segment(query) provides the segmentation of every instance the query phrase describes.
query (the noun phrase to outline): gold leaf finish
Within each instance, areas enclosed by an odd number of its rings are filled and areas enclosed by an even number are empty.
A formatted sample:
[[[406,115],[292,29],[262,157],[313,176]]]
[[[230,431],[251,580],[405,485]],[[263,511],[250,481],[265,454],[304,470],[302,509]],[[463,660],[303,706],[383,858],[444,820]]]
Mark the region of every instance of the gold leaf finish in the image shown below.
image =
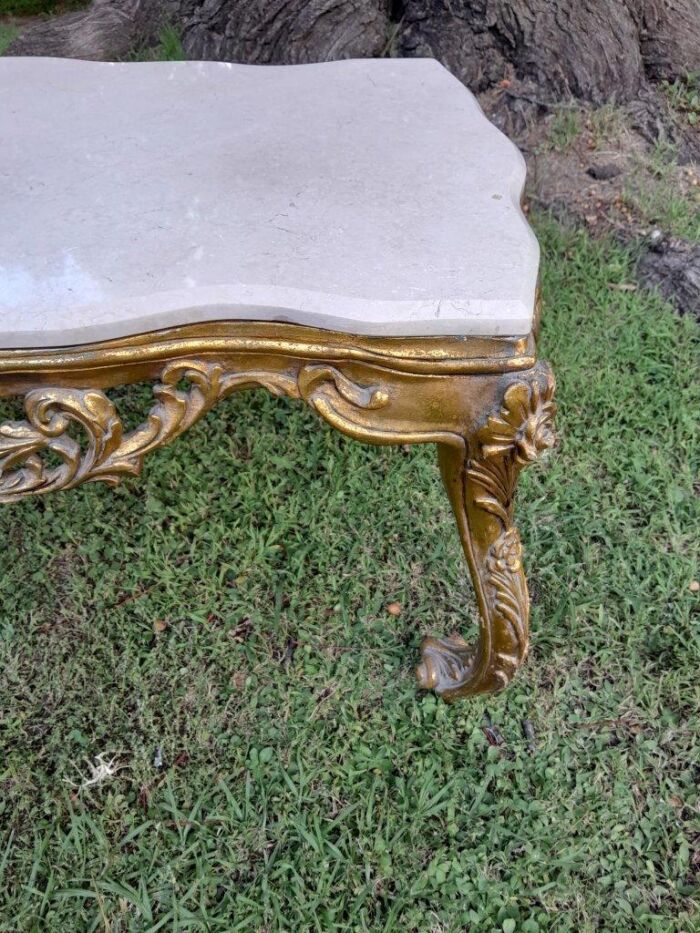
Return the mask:
[[[474,648],[459,636],[425,639],[417,678],[421,687],[433,688],[447,700],[504,687],[525,658],[528,642],[528,599],[519,536],[513,524],[513,501],[519,472],[554,442],[552,431],[554,381],[546,364],[536,363],[534,336],[513,338],[369,338],[280,323],[214,322],[175,328],[80,347],[0,351],[0,396],[24,395],[25,419],[0,423],[0,502],[10,502],[95,481],[117,484],[123,476],[139,474],[146,454],[173,441],[219,402],[236,391],[257,387],[304,401],[332,426],[355,439],[375,444],[436,443],[440,467],[478,599],[481,617],[480,636]],[[105,389],[139,381],[153,382],[153,404],[144,422],[128,433]]]
[[[167,364],[152,391],[156,401],[143,424],[126,435],[114,405],[102,391],[53,387],[31,390],[24,399],[27,420],[0,425],[0,502],[71,488],[88,481],[102,481],[115,486],[124,474],[139,475],[146,454],[171,442],[207,413],[218,401],[239,390],[262,387],[274,394],[302,398],[339,428],[344,421],[350,430],[353,425],[353,412],[376,409],[388,405],[389,393],[379,386],[359,386],[333,367],[326,365],[308,365],[301,368],[296,376],[272,371],[246,370],[229,372],[220,363],[186,360]],[[84,448],[68,434],[71,423],[80,425],[87,443]],[[49,466],[41,453],[56,454],[62,462],[57,466]],[[178,388],[179,383],[187,383],[188,389]]]
[[[26,421],[6,422],[0,426],[0,502],[6,502],[32,494],[40,494],[64,488],[71,488],[89,479],[94,469],[112,455],[122,442],[122,425],[110,400],[100,391],[44,388],[28,392],[25,401]],[[68,433],[71,423],[79,425],[89,438],[86,453]],[[56,466],[48,466],[41,455],[44,451],[52,453],[59,462]]]
[[[195,361],[179,361],[167,365],[153,391],[156,401],[144,423],[128,434],[124,434],[122,423],[113,404],[102,391],[49,387],[30,391],[25,398],[26,421],[6,423],[0,426],[0,502],[8,502],[30,495],[72,488],[86,481],[102,481],[115,486],[124,474],[139,475],[146,453],[171,442],[209,411],[217,401],[237,390],[254,386],[263,386],[275,394],[296,394],[296,382],[283,375],[257,372],[227,373],[220,364]],[[84,448],[68,434],[71,422],[82,428],[87,442]],[[62,463],[51,467],[41,455],[47,452],[57,455]],[[189,389],[177,388],[179,382],[187,382]]]
[[[497,414],[490,415],[474,437],[472,457],[463,459],[451,449],[440,450],[443,479],[456,516],[458,527],[478,598],[481,618],[480,639],[473,649],[460,637],[425,639],[422,646],[422,661],[417,670],[418,685],[426,689],[433,689],[449,701],[464,696],[499,690],[508,684],[527,656],[529,635],[529,601],[522,561],[522,546],[513,518],[515,488],[521,470],[554,445],[553,422],[555,407],[553,402],[554,380],[547,366],[539,364],[528,379],[511,384],[505,391],[502,405]]]

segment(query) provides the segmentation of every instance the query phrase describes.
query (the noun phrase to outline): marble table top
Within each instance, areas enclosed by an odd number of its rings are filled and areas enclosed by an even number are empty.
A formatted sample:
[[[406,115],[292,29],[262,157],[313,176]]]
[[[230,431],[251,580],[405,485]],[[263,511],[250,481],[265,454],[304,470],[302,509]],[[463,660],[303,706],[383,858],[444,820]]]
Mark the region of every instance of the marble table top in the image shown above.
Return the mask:
[[[209,62],[109,63],[0,57],[0,347],[45,347],[84,343],[186,323],[231,319],[284,321],[367,335],[526,335],[532,328],[539,248],[519,206],[526,167],[520,153],[484,116],[472,95],[434,60],[364,60],[295,66],[249,66]]]

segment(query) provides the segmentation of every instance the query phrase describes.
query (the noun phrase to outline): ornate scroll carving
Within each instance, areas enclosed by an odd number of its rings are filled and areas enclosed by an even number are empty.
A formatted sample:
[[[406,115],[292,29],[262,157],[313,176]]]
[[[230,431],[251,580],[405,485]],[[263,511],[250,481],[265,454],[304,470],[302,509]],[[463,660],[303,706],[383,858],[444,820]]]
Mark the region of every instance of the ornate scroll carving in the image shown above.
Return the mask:
[[[370,434],[374,440],[379,432],[372,416],[372,412],[387,406],[390,400],[388,388],[378,385],[361,387],[352,382],[336,368],[325,364],[309,364],[300,371],[298,383],[301,397],[323,418],[338,430],[360,439]]]
[[[129,433],[124,432],[122,422],[112,401],[101,390],[47,387],[30,390],[25,397],[26,420],[6,422],[0,426],[0,502],[8,502],[30,495],[72,488],[84,482],[102,481],[115,486],[124,474],[139,475],[146,454],[171,442],[203,416],[221,399],[238,390],[261,386],[276,394],[303,398],[332,423],[351,422],[364,409],[373,409],[387,405],[389,398],[387,391],[377,386],[358,386],[332,366],[308,364],[294,373],[256,370],[230,371],[219,362],[185,360],[167,363],[153,391],[156,401],[144,423]],[[71,434],[82,433],[82,443]]]
[[[518,476],[524,467],[536,460],[540,453],[553,446],[554,380],[547,366],[540,364],[529,379],[512,383],[506,391],[500,411],[490,416],[473,438],[471,459],[460,462],[457,452],[443,448],[440,453],[443,478],[455,512],[465,552],[472,574],[482,616],[480,641],[474,650],[459,635],[448,638],[427,638],[422,645],[422,661],[417,670],[419,686],[435,690],[449,701],[460,696],[501,689],[507,684],[527,656],[529,603],[522,563],[522,548],[517,530],[513,523],[513,503]]]
[[[481,617],[480,639],[473,648],[458,636],[425,639],[418,677],[421,687],[432,688],[448,699],[505,687],[526,656],[528,640],[528,599],[519,537],[513,522],[513,501],[519,472],[553,442],[553,378],[545,364],[533,365],[534,344],[529,340],[487,339],[432,341],[357,338],[287,325],[232,322],[174,329],[163,335],[140,335],[87,348],[8,352],[0,361],[0,394],[25,393],[25,419],[0,423],[0,503],[96,481],[117,484],[124,475],[140,473],[146,454],[173,441],[224,397],[240,389],[260,387],[304,401],[332,426],[359,440],[384,444],[437,443],[442,474],[477,593]],[[99,388],[74,388],[74,379],[95,387],[113,384],[114,372],[122,372],[127,381],[160,378],[153,388],[154,402],[144,423],[127,432],[112,400]],[[487,416],[502,380],[510,380],[498,410]],[[464,428],[482,417],[486,420],[473,434]],[[42,386],[50,371],[55,383]]]

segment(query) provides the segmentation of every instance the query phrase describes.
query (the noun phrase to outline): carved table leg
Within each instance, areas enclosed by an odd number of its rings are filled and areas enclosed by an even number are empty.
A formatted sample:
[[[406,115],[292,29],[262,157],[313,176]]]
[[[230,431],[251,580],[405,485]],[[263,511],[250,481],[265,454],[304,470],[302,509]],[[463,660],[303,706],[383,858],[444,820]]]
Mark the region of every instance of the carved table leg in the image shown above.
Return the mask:
[[[418,673],[419,686],[435,690],[447,700],[504,688],[525,658],[528,644],[528,599],[518,534],[513,523],[513,499],[519,472],[554,442],[552,431],[554,381],[546,364],[535,364],[534,338],[407,338],[363,338],[278,323],[222,322],[127,337],[87,347],[0,351],[0,396],[25,395],[25,419],[0,423],[0,504],[96,481],[117,484],[123,476],[139,474],[146,454],[171,442],[232,392],[257,386],[306,402],[326,421],[352,438],[375,444],[437,443],[441,470],[476,591],[481,619],[480,638],[472,650],[461,637],[425,639]],[[155,379],[153,404],[144,423],[127,432],[116,408],[104,391],[114,385]],[[499,387],[504,387],[502,403],[491,411]]]
[[[442,478],[456,518],[458,530],[475,589],[481,619],[479,640],[473,648],[459,636],[444,638],[427,637],[422,644],[422,661],[417,670],[418,684],[425,689],[433,689],[448,702],[460,697],[499,690],[507,685],[527,655],[529,603],[519,536],[513,521],[513,500],[519,473],[545,449],[553,446],[552,420],[556,409],[553,402],[554,380],[546,364],[540,364],[528,374],[523,374],[506,389],[500,411],[491,415],[473,437],[468,438],[466,451],[453,445],[438,444],[438,454]]]

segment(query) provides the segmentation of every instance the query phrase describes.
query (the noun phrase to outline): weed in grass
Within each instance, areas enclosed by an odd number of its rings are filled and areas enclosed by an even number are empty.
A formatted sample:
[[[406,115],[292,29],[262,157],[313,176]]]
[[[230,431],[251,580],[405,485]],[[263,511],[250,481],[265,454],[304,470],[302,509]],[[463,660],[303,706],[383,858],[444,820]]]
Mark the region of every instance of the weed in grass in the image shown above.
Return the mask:
[[[19,32],[18,28],[11,24],[0,23],[0,56],[4,54],[5,51],[16,37]]]
[[[128,61],[176,61],[185,60],[187,56],[184,50],[179,32],[171,25],[166,25],[160,32],[157,45],[150,47],[144,47],[136,50],[129,56]]]
[[[623,203],[633,208],[647,228],[658,227],[666,233],[694,242],[700,242],[700,200],[683,197],[677,193],[677,182],[629,186],[622,196]]]
[[[676,160],[677,153],[674,146],[664,141],[656,143],[649,154],[638,160],[639,173],[632,177],[623,194],[623,202],[632,208],[646,226],[659,226],[664,232],[694,242],[700,242],[700,197],[697,191],[686,195],[682,193],[679,181],[679,167]]]
[[[672,82],[666,81],[662,82],[662,88],[665,92],[670,103],[674,110],[683,116],[690,126],[696,126],[700,121],[700,73],[689,73]]]
[[[302,406],[257,393],[232,397],[174,444],[147,460],[144,476],[113,490],[93,485],[0,509],[4,569],[0,577],[0,919],[1,930],[152,930],[495,931],[693,930],[698,928],[699,597],[689,586],[698,576],[700,500],[692,485],[698,474],[698,327],[646,293],[615,290],[631,276],[627,254],[542,222],[544,315],[543,352],[558,372],[560,450],[543,466],[524,474],[518,508],[533,598],[533,650],[526,669],[504,694],[448,707],[430,695],[416,696],[412,671],[421,634],[468,629],[474,610],[452,521],[430,448],[365,448],[335,433]],[[109,781],[77,791],[63,781],[99,752],[123,766]],[[133,418],[147,409],[148,392],[138,385],[114,393]],[[490,747],[482,728],[485,708],[506,744]]]
[[[562,152],[568,150],[579,136],[582,129],[582,115],[579,108],[563,105],[555,109],[549,125],[545,144],[547,148]]]
[[[672,177],[677,167],[677,147],[669,141],[660,139],[656,141],[645,158],[645,165],[648,171],[658,180],[667,180]]]
[[[597,148],[609,141],[616,141],[622,138],[626,128],[625,114],[618,104],[609,103],[593,109],[588,114],[586,124],[591,132],[591,143]]]

